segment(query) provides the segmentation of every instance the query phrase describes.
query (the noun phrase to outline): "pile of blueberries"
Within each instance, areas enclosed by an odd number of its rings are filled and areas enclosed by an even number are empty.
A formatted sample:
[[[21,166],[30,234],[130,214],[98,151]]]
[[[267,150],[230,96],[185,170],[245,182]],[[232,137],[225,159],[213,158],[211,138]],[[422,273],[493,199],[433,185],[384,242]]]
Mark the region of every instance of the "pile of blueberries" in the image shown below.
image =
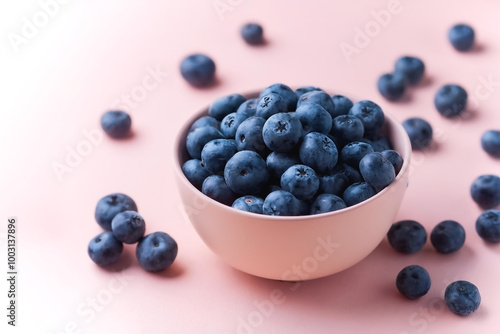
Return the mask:
[[[136,252],[136,256],[142,268],[151,272],[155,272],[163,270],[169,267],[174,261],[177,255],[178,247],[176,242],[169,234],[162,232],[155,232],[144,236],[146,228],[145,222],[141,215],[137,214],[137,206],[133,199],[126,195],[121,193],[115,193],[106,196],[100,199],[97,204],[95,214],[95,218],[98,224],[107,231],[98,235],[91,240],[88,246],[88,254],[93,261],[100,266],[105,267],[117,262],[124,248],[123,243],[128,244],[132,244],[137,243]]]
[[[241,210],[267,215],[286,216],[316,214],[338,210],[360,203],[378,193],[392,182],[402,166],[403,160],[400,154],[392,149],[389,140],[384,136],[383,127],[385,118],[382,109],[372,101],[364,100],[353,104],[347,97],[339,95],[331,96],[318,87],[304,87],[294,90],[283,84],[274,84],[261,91],[258,98],[248,99],[237,93],[219,98],[210,105],[207,116],[202,116],[193,123],[186,138],[186,148],[191,159],[184,162],[182,169],[188,180],[206,195],[219,202]]]

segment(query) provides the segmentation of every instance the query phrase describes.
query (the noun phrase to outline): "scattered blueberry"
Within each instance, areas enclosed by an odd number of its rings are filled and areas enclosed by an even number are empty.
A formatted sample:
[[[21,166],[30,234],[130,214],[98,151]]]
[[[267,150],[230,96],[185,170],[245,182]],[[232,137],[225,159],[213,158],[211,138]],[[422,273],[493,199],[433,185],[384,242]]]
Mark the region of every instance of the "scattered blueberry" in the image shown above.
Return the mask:
[[[451,220],[445,220],[434,227],[430,235],[430,239],[431,243],[438,252],[445,254],[451,253],[456,251],[460,249],[463,245],[465,241],[465,231],[463,227],[458,222]]]
[[[122,138],[127,136],[131,127],[131,117],[126,112],[122,111],[115,110],[113,111],[108,111],[102,115],[101,120],[101,126],[104,132],[111,137],[116,138]]]
[[[497,207],[500,203],[500,177],[493,175],[481,175],[475,179],[471,186],[470,191],[471,196],[474,201],[483,209],[491,209]]]
[[[398,59],[395,64],[395,72],[400,74],[404,76],[406,82],[411,85],[416,85],[422,80],[425,69],[425,65],[420,58],[408,56],[403,56]]]
[[[119,213],[125,211],[137,211],[137,206],[135,202],[128,196],[124,194],[120,193],[113,193],[102,198],[98,201],[95,212],[95,218],[98,224],[107,231],[111,231],[111,223],[114,217]]]
[[[209,106],[208,112],[209,116],[210,116],[220,121],[226,116],[231,113],[236,112],[240,105],[246,101],[246,98],[240,94],[232,94],[230,95],[224,96],[217,99]]]
[[[395,171],[393,165],[389,161],[385,159],[381,153],[377,152],[373,152],[367,154],[360,160],[359,167],[360,172],[364,180],[374,188],[378,192],[388,186],[395,178]]]
[[[237,149],[235,141],[230,139],[214,139],[206,144],[203,148],[201,155],[201,159],[203,163],[206,170],[213,174],[218,174],[222,173],[227,162],[237,151]]]
[[[202,185],[202,193],[215,200],[216,201],[229,206],[231,205],[237,197],[237,194],[234,193],[232,189],[228,187],[223,176],[219,175],[209,175],[204,181]]]
[[[127,244],[132,244],[137,242],[144,236],[145,230],[145,222],[141,215],[134,211],[125,211],[116,215],[113,219],[111,224],[112,230],[113,235],[120,241]]]
[[[249,23],[244,25],[241,29],[241,35],[244,40],[247,44],[254,45],[262,44],[263,42],[263,29],[261,25],[254,23]]]
[[[202,184],[206,177],[210,176],[210,173],[205,167],[202,161],[198,159],[190,159],[183,164],[182,169],[183,173],[193,186],[201,190]]]
[[[426,120],[417,117],[413,117],[404,121],[402,124],[408,135],[411,143],[412,148],[415,150],[420,150],[424,149],[429,146],[432,141],[433,131],[431,126]]]
[[[257,152],[246,150],[238,152],[231,157],[227,163],[224,170],[224,178],[229,188],[236,193],[244,195],[254,195],[259,193],[264,190],[269,178],[266,163],[262,157]]]
[[[434,103],[436,108],[441,115],[448,118],[452,118],[462,114],[465,110],[467,103],[468,94],[461,86],[453,84],[448,84],[441,87],[437,92],[434,99]]]
[[[201,152],[206,143],[210,141],[215,139],[219,139],[224,137],[222,133],[214,127],[210,126],[203,127],[197,128],[193,131],[188,133],[186,140],[186,147],[189,154],[193,159],[201,159]]]
[[[155,272],[163,270],[169,267],[174,261],[178,252],[178,246],[175,240],[169,235],[163,232],[154,232],[141,239],[138,244],[136,250],[136,256],[142,268],[146,270],[146,271]]]
[[[262,133],[263,139],[266,145],[271,151],[284,153],[290,152],[296,148],[302,137],[302,125],[300,120],[289,113],[277,113],[268,118],[263,127]]]
[[[299,156],[302,163],[311,167],[319,174],[327,174],[333,170],[338,160],[338,151],[336,146],[333,141],[324,134],[316,132],[311,132],[305,135],[299,149]]]
[[[395,172],[396,176],[397,175],[401,169],[404,162],[403,158],[401,156],[397,151],[393,150],[385,150],[380,152],[384,158],[385,158],[393,165]]]
[[[123,250],[123,244],[114,236],[112,232],[108,231],[100,234],[93,238],[90,242],[88,246],[88,254],[91,260],[100,266],[104,267],[112,264],[117,262]]]
[[[349,115],[355,116],[361,120],[363,124],[365,132],[374,132],[381,128],[384,123],[385,118],[382,109],[375,103],[371,101],[367,100],[363,100],[354,104],[352,108],[349,111]]]
[[[349,110],[353,107],[353,102],[348,98],[342,95],[335,95],[331,97],[334,105],[333,113],[331,114],[332,118],[334,118],[338,116],[348,114]]]
[[[292,111],[296,109],[297,103],[298,98],[294,91],[289,87],[286,85],[280,83],[276,83],[266,88],[262,91],[261,92],[259,98],[261,98],[265,95],[269,94],[270,93],[275,93],[279,95],[285,100],[287,107],[287,111]]]
[[[183,77],[187,82],[196,87],[202,87],[207,86],[213,82],[215,74],[216,67],[214,61],[206,55],[200,54],[193,54],[183,59],[180,66],[180,70]]]
[[[341,161],[344,163],[357,168],[359,167],[359,164],[362,158],[369,153],[373,153],[374,151],[371,145],[363,142],[353,141],[343,147],[341,151]]]
[[[251,150],[255,151],[259,153],[265,153],[268,149],[263,139],[262,132],[266,119],[260,117],[254,116],[248,118],[240,124],[240,125],[237,129],[235,136],[235,139],[238,150]]]
[[[355,205],[364,201],[370,198],[376,194],[375,189],[365,182],[357,182],[350,185],[344,192],[342,197],[345,203],[348,207]]]
[[[429,291],[431,284],[431,280],[427,270],[422,267],[418,265],[409,265],[401,270],[398,274],[396,280],[396,286],[399,292],[404,296],[409,299],[416,299],[425,295]]]
[[[392,225],[387,234],[388,240],[391,246],[397,251],[401,253],[410,254],[414,253],[420,250],[424,245],[427,239],[427,235],[425,230],[423,226],[417,222],[412,220],[403,220]]]
[[[384,74],[380,76],[377,83],[377,87],[381,95],[388,100],[393,101],[399,100],[403,97],[406,88],[405,83],[405,78],[401,73],[396,72],[394,73],[390,73]]]
[[[335,195],[331,194],[320,194],[314,201],[311,206],[310,210],[310,214],[317,214],[335,211],[340,210],[347,207],[343,200],[339,197]]]
[[[453,47],[458,51],[465,51],[469,50],[473,46],[475,34],[473,28],[468,25],[464,24],[457,24],[450,29],[448,33],[448,37]]]
[[[248,195],[240,197],[233,202],[232,207],[237,209],[240,210],[255,213],[262,214],[263,203],[264,203],[263,199],[259,197]]]
[[[473,284],[467,281],[460,280],[452,283],[448,285],[445,291],[444,298],[446,304],[451,311],[456,314],[465,316],[477,310],[479,306],[481,301],[481,297],[478,288]]]
[[[303,200],[308,200],[313,198],[319,187],[319,180],[314,170],[310,167],[302,164],[297,164],[299,165],[294,165],[289,168],[282,174],[280,184],[282,189],[291,193],[297,198]]]
[[[241,113],[234,112],[229,114],[224,117],[220,124],[220,132],[227,138],[235,138],[236,131],[240,124],[250,116],[248,116],[242,113]]]
[[[478,234],[482,239],[488,242],[495,243],[500,242],[500,211],[492,209],[485,211],[480,215],[476,221],[475,227]]]
[[[481,145],[484,151],[486,152],[493,157],[498,158],[500,158],[500,131],[498,130],[489,130],[485,132],[484,133],[481,138]]]

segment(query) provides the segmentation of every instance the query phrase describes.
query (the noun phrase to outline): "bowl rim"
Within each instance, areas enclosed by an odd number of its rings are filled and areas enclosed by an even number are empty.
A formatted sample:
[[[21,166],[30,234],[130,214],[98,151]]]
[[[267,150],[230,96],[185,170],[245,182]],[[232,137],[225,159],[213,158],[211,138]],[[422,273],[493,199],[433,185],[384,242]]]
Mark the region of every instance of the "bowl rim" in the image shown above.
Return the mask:
[[[399,152],[403,158],[403,165],[393,181],[385,188],[368,199],[354,205],[339,210],[312,215],[290,216],[275,216],[243,211],[221,203],[207,196],[194,186],[190,182],[183,173],[182,168],[183,163],[181,160],[182,150],[181,145],[185,148],[185,140],[191,126],[197,119],[203,116],[208,116],[208,105],[192,115],[185,121],[175,136],[173,153],[174,169],[178,179],[186,186],[197,193],[212,204],[224,210],[228,210],[234,214],[240,214],[249,218],[273,221],[294,221],[322,219],[326,217],[333,217],[346,214],[368,204],[392,190],[396,185],[405,175],[410,166],[410,162],[412,155],[411,143],[408,135],[403,136],[403,140],[402,147],[406,148],[405,152]],[[406,133],[401,123],[393,116],[384,110],[384,126],[389,123],[392,126],[396,126],[401,133]],[[247,100],[259,97],[260,90],[239,93],[244,96]],[[354,103],[366,100],[366,98],[355,102]],[[325,92],[331,96],[326,90]]]

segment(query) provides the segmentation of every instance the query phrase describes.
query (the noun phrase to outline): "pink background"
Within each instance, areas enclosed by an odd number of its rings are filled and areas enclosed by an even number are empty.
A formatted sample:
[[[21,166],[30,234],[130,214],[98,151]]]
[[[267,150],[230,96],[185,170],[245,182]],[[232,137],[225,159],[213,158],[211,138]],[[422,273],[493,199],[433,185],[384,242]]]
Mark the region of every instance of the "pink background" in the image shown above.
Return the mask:
[[[41,28],[15,50],[7,36],[21,34],[25,18],[32,22],[42,9],[38,1],[2,2],[2,93],[0,119],[1,176],[1,263],[5,263],[6,217],[18,216],[19,257],[19,324],[16,333],[310,333],[497,333],[500,323],[500,292],[498,288],[500,245],[486,245],[475,232],[474,223],[481,211],[469,197],[470,183],[482,173],[500,174],[500,161],[490,158],[481,149],[479,139],[484,130],[500,127],[500,32],[498,20],[499,1],[401,1],[382,27],[374,23],[374,13],[392,8],[391,1],[259,1],[239,0],[70,2],[59,7]],[[433,124],[436,141],[430,150],[414,154],[410,184],[397,219],[416,219],[429,231],[442,220],[454,219],[462,223],[467,232],[466,245],[456,254],[442,255],[435,252],[429,242],[417,254],[406,256],[395,253],[385,239],[371,255],[354,267],[336,275],[296,285],[262,279],[239,272],[223,263],[202,242],[184,215],[175,186],[171,160],[175,133],[187,118],[221,95],[258,89],[279,81],[292,86],[315,85],[331,91],[374,101],[400,120],[419,115]],[[179,254],[173,267],[158,275],[142,271],[134,257],[135,246],[126,246],[123,258],[111,271],[98,268],[87,256],[87,242],[101,230],[94,220],[95,203],[104,195],[121,191],[133,197],[146,221],[148,233],[160,230],[171,234],[179,243]],[[390,104],[376,92],[377,76],[392,69],[395,59],[404,54],[419,56],[426,64],[426,82],[411,91],[409,100]],[[118,142],[105,137],[89,148],[81,131],[100,131],[99,118],[104,111],[116,106],[122,95],[136,93],[134,104],[127,108],[133,119],[134,138]],[[179,76],[179,61],[187,54],[200,51],[212,56],[217,65],[218,86],[202,90],[192,88]],[[467,279],[478,286],[483,301],[476,313],[464,318],[452,314],[441,302],[445,286],[456,279]],[[433,95],[445,83],[460,83],[468,92],[473,104],[471,115],[454,121],[441,118],[433,106]],[[428,294],[416,301],[405,300],[396,290],[394,282],[398,271],[408,264],[420,264],[429,270],[433,284]],[[447,29],[457,22],[469,22],[477,32],[477,49],[466,53],[455,52],[447,41]],[[250,20],[262,23],[269,44],[261,47],[249,47],[239,37],[239,27]],[[347,60],[340,48],[343,42],[354,46],[356,29],[372,28],[372,37]],[[89,153],[59,178],[52,168],[54,163],[65,164],[70,150],[79,149]],[[156,82],[146,77],[155,69],[163,73]],[[6,285],[2,278],[1,305],[6,304]],[[219,16],[213,4],[226,4],[226,11]],[[144,80],[156,87],[141,88]],[[7,326],[2,312],[2,333]]]

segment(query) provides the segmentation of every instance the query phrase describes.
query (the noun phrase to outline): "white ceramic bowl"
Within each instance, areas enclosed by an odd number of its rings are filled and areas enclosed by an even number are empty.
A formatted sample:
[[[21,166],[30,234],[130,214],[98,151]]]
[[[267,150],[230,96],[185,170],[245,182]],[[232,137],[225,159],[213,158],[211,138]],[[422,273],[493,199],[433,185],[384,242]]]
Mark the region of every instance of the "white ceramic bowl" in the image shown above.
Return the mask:
[[[290,281],[308,280],[333,274],[355,265],[373,251],[386,235],[398,211],[407,187],[411,152],[411,144],[405,131],[399,122],[386,112],[384,129],[394,148],[405,159],[401,170],[392,184],[371,198],[361,203],[338,211],[316,215],[288,217],[260,215],[241,211],[219,203],[204,195],[190,183],[181,170],[182,164],[189,158],[185,145],[186,136],[192,123],[198,118],[207,114],[208,108],[196,114],[180,129],[175,142],[174,157],[175,176],[183,205],[194,228],[205,243],[213,252],[230,265],[244,272],[265,278]],[[259,94],[247,94],[247,98],[255,98]]]

